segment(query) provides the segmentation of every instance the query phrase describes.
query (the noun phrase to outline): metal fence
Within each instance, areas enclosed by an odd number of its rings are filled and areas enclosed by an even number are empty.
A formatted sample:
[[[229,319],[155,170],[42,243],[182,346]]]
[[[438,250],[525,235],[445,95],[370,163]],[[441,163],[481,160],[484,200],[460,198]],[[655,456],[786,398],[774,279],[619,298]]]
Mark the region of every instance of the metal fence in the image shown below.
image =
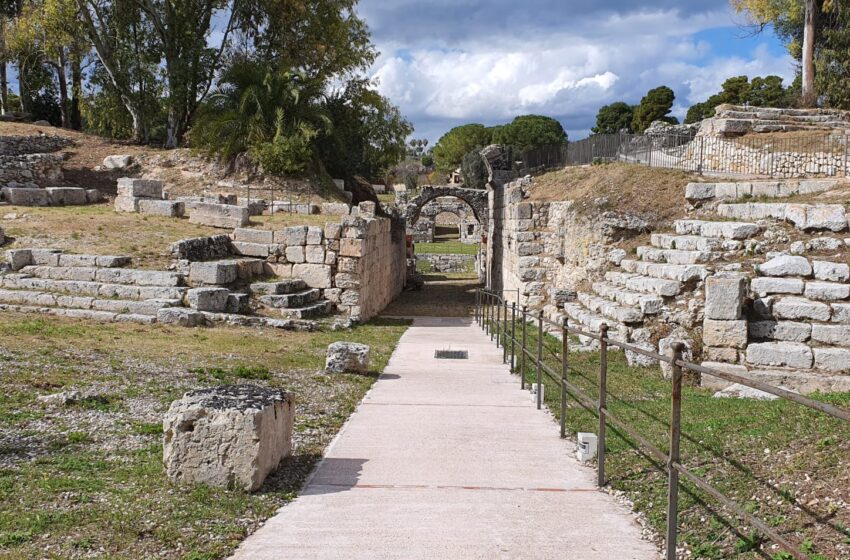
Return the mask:
[[[823,132],[751,135],[734,138],[725,138],[684,134],[597,134],[581,140],[555,146],[543,146],[523,153],[517,165],[520,172],[618,161],[661,168],[676,169],[698,173],[776,177],[784,178],[808,176],[848,176],[848,149],[850,142],[848,135]]]
[[[509,303],[495,292],[479,289],[476,293],[475,320],[503,352],[503,362],[511,364],[511,370],[520,373],[521,388],[525,389],[526,373],[531,365],[535,367],[536,405],[539,410],[543,403],[542,385],[545,377],[560,387],[560,436],[565,439],[567,432],[566,418],[567,402],[569,397],[598,417],[597,452],[597,483],[601,487],[606,485],[606,430],[609,424],[631,437],[650,455],[666,466],[668,487],[666,545],[666,560],[676,560],[678,529],[678,502],[680,477],[707,494],[756,529],[798,560],[810,560],[810,556],[791,543],[776,530],[750,513],[681,463],[680,453],[683,376],[686,370],[702,375],[708,375],[765,392],[850,423],[850,411],[756,380],[698,365],[682,360],[683,344],[674,344],[671,355],[667,356],[608,338],[608,326],[603,323],[598,334],[571,327],[566,319],[559,325],[543,317],[542,310],[532,315],[525,306],[518,310],[515,302]],[[670,364],[672,370],[671,389],[671,407],[668,451],[664,452],[608,410],[608,352],[611,345]],[[595,400],[570,380],[569,335],[577,335],[598,341],[600,346],[598,396]],[[546,363],[544,352],[544,325],[561,332],[561,352],[546,347],[546,353],[560,365],[558,372]],[[532,347],[528,345],[529,324],[536,322],[536,345]]]

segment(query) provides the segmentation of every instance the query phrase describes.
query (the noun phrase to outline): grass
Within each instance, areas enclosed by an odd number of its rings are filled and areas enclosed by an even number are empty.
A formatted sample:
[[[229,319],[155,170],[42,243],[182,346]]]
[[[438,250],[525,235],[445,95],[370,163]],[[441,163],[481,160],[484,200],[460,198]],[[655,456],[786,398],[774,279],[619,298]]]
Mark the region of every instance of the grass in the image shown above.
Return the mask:
[[[750,512],[769,524],[816,559],[850,559],[850,480],[850,425],[787,401],[712,398],[712,392],[688,385],[683,391],[682,442],[682,463]],[[721,507],[711,497],[684,482],[680,494],[680,545],[690,550],[691,557],[705,559],[784,559],[778,548]],[[609,352],[609,410],[663,451],[667,451],[670,408],[670,382],[662,378],[658,368],[629,367],[622,352]],[[659,535],[665,534],[666,478],[664,467],[641,451],[634,440],[609,424],[606,469],[610,487],[625,493]],[[599,353],[571,353],[569,379],[595,400],[598,394]],[[596,413],[584,410],[571,396],[566,418],[569,433],[599,431]],[[559,420],[559,381],[544,376],[546,404]],[[554,371],[560,371],[560,341],[546,334],[544,356]],[[850,409],[850,394],[817,395],[820,400]],[[528,330],[529,345],[536,345],[535,328]],[[535,380],[536,371],[529,367],[526,379]]]
[[[182,329],[159,325],[90,324],[55,317],[47,321],[9,313],[0,318],[0,335],[5,340],[0,355],[0,558],[69,558],[76,557],[210,559],[227,557],[241,540],[292,498],[324,449],[385,366],[407,322],[378,319],[349,331],[300,333],[242,328]],[[200,486],[188,487],[171,484],[164,475],[162,463],[162,415],[172,401],[189,390],[224,383],[248,383],[284,388],[295,397],[294,453],[256,494]],[[326,345],[337,340],[364,342],[372,347],[373,371],[367,375],[325,375],[322,371]],[[36,395],[79,389],[84,398],[67,407],[47,408],[36,401]]]
[[[458,241],[444,241],[446,242],[428,243],[415,243],[415,249],[416,253],[423,254],[457,254],[476,255],[479,250],[479,244],[465,244]]]

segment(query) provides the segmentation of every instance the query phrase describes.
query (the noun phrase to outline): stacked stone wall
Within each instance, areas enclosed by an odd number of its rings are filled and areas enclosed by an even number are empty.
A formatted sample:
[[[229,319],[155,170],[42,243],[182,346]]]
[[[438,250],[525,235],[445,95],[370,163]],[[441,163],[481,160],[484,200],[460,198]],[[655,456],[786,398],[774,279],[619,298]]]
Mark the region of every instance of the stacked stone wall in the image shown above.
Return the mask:
[[[0,136],[0,156],[17,156],[29,154],[39,154],[55,152],[65,147],[72,145],[74,142],[69,139],[58,136],[40,136]]]
[[[432,272],[454,273],[461,273],[475,269],[476,255],[454,254],[417,254],[416,258],[418,262],[427,262]]]

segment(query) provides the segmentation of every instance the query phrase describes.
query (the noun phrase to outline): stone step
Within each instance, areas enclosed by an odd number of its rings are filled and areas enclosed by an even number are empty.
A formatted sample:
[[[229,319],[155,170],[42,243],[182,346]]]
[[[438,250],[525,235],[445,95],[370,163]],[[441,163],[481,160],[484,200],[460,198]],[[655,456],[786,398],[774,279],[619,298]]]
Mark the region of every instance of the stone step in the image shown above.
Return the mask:
[[[638,307],[644,315],[648,315],[660,313],[664,307],[664,303],[663,298],[657,295],[651,295],[621,288],[606,282],[595,282],[592,286],[595,293],[604,298],[624,305]]]
[[[97,321],[102,322],[130,322],[142,324],[152,324],[157,322],[156,316],[127,313],[116,313],[105,311],[69,308],[49,307],[32,306],[0,303],[0,311],[15,312],[29,314],[42,314]]]
[[[630,330],[627,326],[614,322],[607,318],[591,311],[579,303],[571,302],[566,302],[563,307],[574,327],[596,334],[598,334],[602,325],[605,324],[609,326],[608,337],[623,342],[627,342]],[[593,347],[598,347],[598,341],[593,338],[578,335],[578,339],[583,345]]]
[[[182,299],[188,288],[149,286],[135,286],[131,285],[69,280],[56,280],[31,277],[25,274],[7,274],[0,276],[0,287],[12,289],[19,289],[103,298],[115,298],[127,300],[168,299]]]
[[[280,295],[289,294],[307,289],[307,284],[301,279],[292,279],[282,281],[274,282],[254,283],[250,285],[249,289],[252,294],[261,295]]]
[[[721,258],[722,254],[714,252],[671,249],[661,249],[651,246],[642,246],[637,248],[637,254],[642,260],[655,263],[678,264],[689,264],[706,263]]]
[[[627,324],[641,323],[644,319],[644,315],[640,310],[633,307],[625,307],[612,302],[606,299],[586,293],[579,292],[577,295],[578,301],[585,307],[591,311],[598,313],[618,323]]]
[[[629,259],[625,259],[621,261],[620,265],[625,271],[649,277],[662,279],[673,280],[680,282],[689,282],[698,280],[702,280],[710,274],[709,270],[705,266],[699,265],[665,264],[645,262]]]
[[[656,248],[676,250],[708,252],[727,251],[737,251],[742,249],[743,245],[740,241],[720,238],[705,237],[694,235],[651,234],[651,245]]]
[[[805,231],[816,230],[828,230],[836,232],[845,231],[848,226],[844,205],[838,204],[807,204],[785,203],[759,203],[735,203],[718,205],[716,212],[719,216],[736,219],[753,220],[771,219],[781,221],[787,221],[793,224],[797,229]]]
[[[321,293],[319,289],[308,289],[303,291],[294,293],[275,295],[264,295],[259,298],[259,302],[263,305],[271,308],[280,309],[285,309],[300,308],[317,301],[320,297]]]
[[[57,280],[64,280],[145,286],[178,287],[183,284],[183,275],[177,272],[116,268],[80,267],[44,266],[24,266],[19,272],[35,277]]]
[[[683,287],[681,282],[670,280],[649,277],[636,274],[631,274],[619,272],[608,272],[605,277],[609,282],[626,288],[632,291],[648,294],[653,294],[665,297],[673,297],[681,293]]]
[[[87,296],[61,295],[44,292],[21,290],[0,289],[0,303],[39,307],[53,307],[120,314],[133,314],[155,316],[160,309],[168,307],[176,307],[181,305],[181,301],[161,299],[149,300],[141,300],[99,299]]]
[[[738,240],[743,240],[757,235],[760,231],[760,226],[754,223],[747,222],[725,221],[689,220],[676,220],[674,223],[676,233],[680,235],[692,235],[711,238],[720,238]]]
[[[69,254],[56,249],[23,248],[25,249],[13,249],[6,252],[7,261],[13,270],[19,270],[25,266],[43,265],[48,266],[104,268],[112,268],[123,267],[129,264],[132,259],[128,256],[106,255]]]
[[[281,316],[286,319],[309,319],[324,316],[330,314],[333,308],[333,303],[324,300],[301,307],[280,309]]]

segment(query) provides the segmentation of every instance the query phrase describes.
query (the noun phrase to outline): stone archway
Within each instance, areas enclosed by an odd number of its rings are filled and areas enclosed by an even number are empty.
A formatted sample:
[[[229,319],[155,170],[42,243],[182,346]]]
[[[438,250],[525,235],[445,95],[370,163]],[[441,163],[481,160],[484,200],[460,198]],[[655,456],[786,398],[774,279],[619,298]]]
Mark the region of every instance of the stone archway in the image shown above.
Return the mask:
[[[488,192],[486,190],[470,189],[447,185],[445,186],[427,186],[422,188],[419,194],[408,203],[404,215],[409,225],[415,223],[418,219],[424,206],[429,202],[440,197],[455,197],[465,202],[471,208],[476,219],[485,231],[489,216]]]

